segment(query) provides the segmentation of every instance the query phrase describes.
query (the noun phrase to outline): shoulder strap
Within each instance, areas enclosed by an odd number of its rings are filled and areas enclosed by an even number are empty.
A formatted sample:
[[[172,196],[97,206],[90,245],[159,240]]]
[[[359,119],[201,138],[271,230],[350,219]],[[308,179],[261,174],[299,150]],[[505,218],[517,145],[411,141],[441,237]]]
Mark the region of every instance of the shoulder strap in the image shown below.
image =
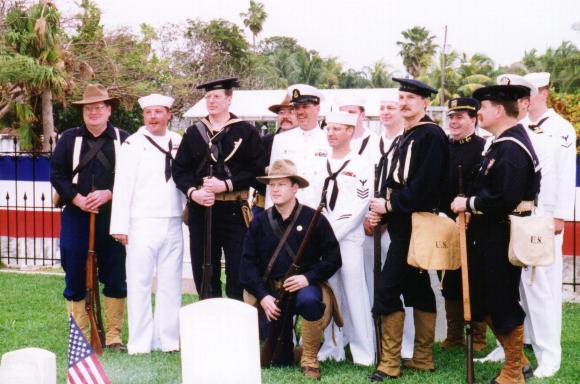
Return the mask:
[[[369,136],[368,136],[362,141],[361,146],[358,152],[358,155],[362,155],[370,139],[370,134]]]
[[[268,208],[266,211],[269,223],[272,228],[275,235],[279,238],[279,242],[269,262],[262,278],[264,282],[268,280],[268,279],[274,264],[278,257],[283,246],[289,254],[294,262],[295,256],[295,252],[291,249],[287,243],[287,240],[299,216],[303,206],[299,202],[298,205],[295,212],[291,222],[288,226],[282,235],[281,230],[277,223],[273,218],[272,213],[273,207]]]
[[[498,139],[493,143],[497,143],[506,141],[510,141],[515,143],[519,146],[524,150],[531,160],[534,171],[537,172],[541,169],[541,166],[536,164],[535,160],[531,153],[525,145],[519,140],[512,137],[506,137]]]
[[[73,184],[78,184],[78,174],[82,168],[84,168],[99,152],[103,146],[106,140],[97,140],[93,147],[91,147],[88,153],[82,158],[73,171],[73,181],[72,179]],[[82,139],[78,140],[79,144],[78,156],[80,156],[80,150],[82,143]],[[77,140],[75,140],[75,149],[74,147],[73,158],[76,154],[77,146]]]
[[[73,150],[73,158],[72,165],[73,171],[72,176],[73,174],[72,183],[74,184],[78,184],[78,175],[80,158],[80,154],[82,146],[83,139],[82,135],[80,135],[75,137],[74,145]],[[79,126],[75,129],[80,130]]]

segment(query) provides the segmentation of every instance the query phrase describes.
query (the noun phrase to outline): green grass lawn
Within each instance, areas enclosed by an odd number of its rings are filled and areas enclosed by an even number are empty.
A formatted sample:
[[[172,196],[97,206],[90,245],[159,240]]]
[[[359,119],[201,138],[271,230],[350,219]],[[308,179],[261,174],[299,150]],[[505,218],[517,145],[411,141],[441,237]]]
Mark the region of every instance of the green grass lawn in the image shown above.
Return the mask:
[[[0,354],[25,347],[38,347],[53,351],[57,356],[58,383],[65,383],[67,360],[68,323],[62,291],[64,286],[63,277],[55,276],[9,273],[0,273]],[[105,352],[101,360],[113,383],[181,383],[180,354],[168,354],[157,352],[147,355],[131,356],[114,352]],[[564,325],[562,342],[563,352],[562,368],[555,377],[548,379],[531,379],[528,383],[580,383],[580,304],[565,304],[564,309]],[[397,383],[464,383],[464,355],[461,349],[442,351],[438,342],[435,347],[434,355],[437,371],[431,374],[414,372],[403,370],[403,376]],[[366,376],[372,368],[356,366],[350,363],[322,363],[322,383],[368,383]],[[300,374],[298,368],[264,369],[262,376],[264,383],[313,383]],[[488,383],[498,372],[500,364],[475,364],[477,383]],[[193,302],[196,298],[191,295],[184,295],[184,305]],[[489,351],[496,344],[493,336],[488,332]],[[216,365],[216,370],[228,369],[228,362],[224,361],[221,365]],[[535,365],[533,353],[527,351],[528,355]],[[127,333],[125,325],[124,339]]]

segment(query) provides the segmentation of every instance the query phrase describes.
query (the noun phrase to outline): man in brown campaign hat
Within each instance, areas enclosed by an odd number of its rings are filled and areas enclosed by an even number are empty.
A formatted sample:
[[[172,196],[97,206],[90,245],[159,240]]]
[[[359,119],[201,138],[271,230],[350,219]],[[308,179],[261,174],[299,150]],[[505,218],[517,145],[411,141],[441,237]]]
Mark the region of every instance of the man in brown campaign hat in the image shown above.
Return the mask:
[[[86,335],[88,331],[88,318],[85,308],[85,270],[88,251],[89,223],[90,213],[96,213],[95,236],[95,250],[97,255],[99,279],[103,285],[106,340],[106,348],[126,351],[121,339],[121,334],[126,296],[125,249],[123,245],[113,239],[109,234],[112,192],[114,183],[115,162],[120,145],[129,136],[126,131],[116,128],[109,122],[112,110],[118,105],[118,100],[108,94],[106,88],[99,84],[91,84],[86,87],[82,100],[72,103],[82,109],[83,123],[78,127],[65,130],[56,146],[51,162],[51,183],[59,195],[64,208],[62,212],[60,242],[62,266],[65,272],[65,283],[64,296],[67,301],[67,308]]]
[[[303,345],[300,365],[305,376],[320,379],[320,368],[317,356],[323,330],[329,322],[335,306],[327,288],[320,286],[327,280],[341,267],[341,258],[339,246],[331,226],[324,216],[320,215],[313,233],[305,248],[298,274],[283,281],[283,278],[293,261],[294,255],[299,249],[316,210],[304,205],[300,204],[296,198],[297,191],[308,186],[308,181],[299,175],[293,162],[286,159],[279,159],[272,164],[268,176],[258,177],[258,181],[268,184],[273,206],[255,217],[244,239],[240,270],[240,280],[245,290],[256,298],[268,322],[272,322],[284,316],[277,302],[277,288],[281,287],[288,292],[295,292],[295,300],[290,307],[293,315],[300,315],[302,319],[302,333]],[[284,344],[281,352],[272,365],[290,365],[293,361],[291,332],[287,332],[286,337],[279,342]],[[287,246],[277,247],[286,231],[290,231],[285,242]],[[336,315],[335,320],[342,324],[340,316]],[[276,256],[276,248],[281,248]]]

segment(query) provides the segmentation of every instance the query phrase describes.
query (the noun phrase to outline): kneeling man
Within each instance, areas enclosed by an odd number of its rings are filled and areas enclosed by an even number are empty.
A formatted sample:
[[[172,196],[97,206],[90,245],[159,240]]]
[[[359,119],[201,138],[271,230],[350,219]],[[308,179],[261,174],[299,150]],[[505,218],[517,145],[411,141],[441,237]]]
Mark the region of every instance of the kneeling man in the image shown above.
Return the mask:
[[[341,258],[339,245],[329,223],[324,216],[320,215],[313,233],[306,245],[302,259],[299,273],[282,281],[286,273],[292,264],[316,211],[310,207],[300,204],[295,196],[299,188],[308,187],[308,181],[297,175],[296,165],[289,160],[281,159],[273,163],[267,176],[257,178],[260,182],[268,183],[270,196],[274,205],[254,218],[244,240],[240,270],[240,280],[246,291],[255,296],[262,312],[269,322],[281,319],[284,315],[278,306],[277,293],[281,287],[286,291],[295,295],[290,308],[293,313],[302,317],[302,331],[303,345],[301,363],[303,373],[308,377],[321,378],[317,356],[323,330],[330,320],[333,305],[324,282],[330,278],[341,266]],[[281,352],[273,365],[289,365],[292,361],[292,351],[291,332],[287,332],[281,342],[287,347]]]

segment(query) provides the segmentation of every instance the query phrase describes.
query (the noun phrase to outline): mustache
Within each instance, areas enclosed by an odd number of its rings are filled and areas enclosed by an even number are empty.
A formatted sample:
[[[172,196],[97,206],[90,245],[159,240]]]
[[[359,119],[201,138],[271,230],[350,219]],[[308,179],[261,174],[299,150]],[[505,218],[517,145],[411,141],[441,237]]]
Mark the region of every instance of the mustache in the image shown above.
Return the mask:
[[[287,119],[285,118],[281,120],[280,123],[281,124],[287,123],[290,124],[292,123],[290,119]]]

